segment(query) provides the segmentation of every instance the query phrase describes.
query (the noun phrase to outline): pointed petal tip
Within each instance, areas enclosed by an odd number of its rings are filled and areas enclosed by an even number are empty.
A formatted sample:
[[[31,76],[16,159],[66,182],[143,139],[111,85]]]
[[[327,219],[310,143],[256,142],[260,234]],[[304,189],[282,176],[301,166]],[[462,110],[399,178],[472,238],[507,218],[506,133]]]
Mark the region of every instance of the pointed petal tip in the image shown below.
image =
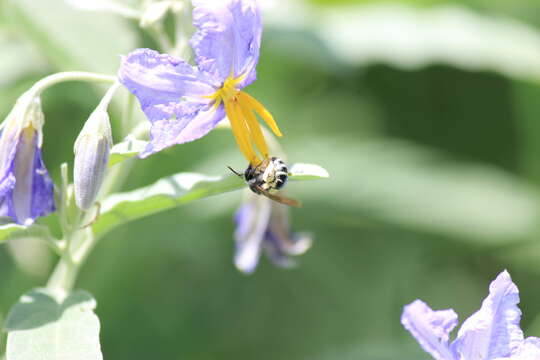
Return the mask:
[[[490,283],[488,296],[483,301],[480,309],[464,321],[452,346],[463,358],[478,358],[495,359],[501,357],[507,357],[517,349],[523,341],[523,333],[520,327],[521,311],[517,305],[519,301],[519,291],[517,287],[512,281],[508,272],[504,270]]]

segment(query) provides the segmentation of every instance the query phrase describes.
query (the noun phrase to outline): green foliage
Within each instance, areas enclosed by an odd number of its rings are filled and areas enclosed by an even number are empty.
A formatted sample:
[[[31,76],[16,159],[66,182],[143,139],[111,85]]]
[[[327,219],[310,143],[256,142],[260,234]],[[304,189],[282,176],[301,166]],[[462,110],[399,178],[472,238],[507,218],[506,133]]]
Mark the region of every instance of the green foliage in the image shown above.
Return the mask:
[[[144,141],[135,139],[129,139],[122,142],[116,144],[112,147],[109,158],[109,167],[119,163],[135,156],[145,148],[148,142]]]
[[[76,291],[61,301],[57,299],[49,292],[43,289],[35,289],[22,296],[17,304],[13,306],[6,320],[5,329],[8,333],[6,356],[8,360],[63,359],[94,360],[101,360],[102,356],[99,341],[99,320],[93,311],[96,306],[96,302],[89,293],[82,291]]]
[[[236,175],[230,175],[219,177],[211,177],[194,173],[181,173],[161,179],[154,184],[125,193],[113,194],[104,200],[102,205],[101,214],[92,227],[95,233],[99,237],[119,225],[133,220],[182,205],[193,201],[246,187],[245,182]],[[294,164],[291,169],[290,179],[295,180],[311,180],[329,177],[326,170],[317,165],[309,164]]]
[[[219,178],[184,172],[193,171],[210,174],[241,162],[229,133],[213,133],[200,140],[134,162],[126,191],[104,201],[101,216],[91,227],[103,238],[81,272],[80,285],[91,290],[100,301],[104,353],[112,359],[184,358],[194,360],[254,358],[261,359],[429,359],[398,323],[401,305],[421,297],[437,308],[453,307],[462,315],[476,310],[492,275],[507,267],[520,287],[526,335],[540,335],[540,311],[538,226],[539,218],[538,75],[539,2],[414,0],[398,2],[397,8],[381,7],[378,1],[314,0],[326,8],[308,13],[290,11],[275,18],[268,9],[257,82],[247,89],[270,108],[286,135],[281,142],[290,160],[320,162],[332,175],[331,180],[317,183],[291,182],[286,190],[305,204],[302,209],[292,209],[292,228],[312,231],[316,242],[294,271],[280,271],[263,262],[253,277],[240,277],[230,263],[234,251],[232,214],[241,200],[238,192],[209,197],[246,186],[235,176]],[[6,113],[16,97],[43,71],[89,69],[115,73],[120,56],[135,47],[154,47],[154,43],[136,33],[134,24],[109,14],[71,10],[61,1],[4,1],[10,37],[2,38],[0,60],[5,73],[0,82],[0,112]],[[47,122],[45,133],[49,169],[71,158],[75,132],[98,100],[74,85],[49,90],[51,101],[44,101]],[[30,276],[15,268],[8,245],[0,247],[0,314],[5,315],[18,293],[44,283],[46,274]],[[146,143],[130,139],[113,147],[109,166],[124,166]],[[0,226],[0,243],[9,238],[52,238],[40,227]],[[60,305],[48,295],[33,295],[47,309],[74,315],[78,307]],[[440,30],[465,31],[466,41],[451,42]],[[453,15],[468,27],[448,26],[452,7],[462,5]],[[407,31],[389,32],[401,23],[418,30],[412,38]],[[94,303],[87,296],[82,303],[88,316]],[[10,344],[21,334],[35,332],[28,329],[10,333]],[[359,12],[333,6],[339,3],[351,5]],[[445,7],[414,7],[433,4]]]
[[[8,240],[14,240],[22,238],[27,239],[36,239],[54,242],[55,240],[50,233],[49,228],[44,226],[38,225],[33,225],[28,227],[16,224],[8,224],[4,225],[0,225],[0,243],[4,242]]]

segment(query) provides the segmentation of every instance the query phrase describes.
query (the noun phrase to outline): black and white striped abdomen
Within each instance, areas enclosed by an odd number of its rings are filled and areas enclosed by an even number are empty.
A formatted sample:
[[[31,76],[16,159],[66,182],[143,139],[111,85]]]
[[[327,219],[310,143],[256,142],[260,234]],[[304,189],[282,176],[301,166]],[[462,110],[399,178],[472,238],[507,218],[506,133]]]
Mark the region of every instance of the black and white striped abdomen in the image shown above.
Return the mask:
[[[274,177],[273,175],[272,187],[277,190],[281,189],[286,183],[288,178],[288,169],[285,163],[280,159],[272,156],[273,173]]]

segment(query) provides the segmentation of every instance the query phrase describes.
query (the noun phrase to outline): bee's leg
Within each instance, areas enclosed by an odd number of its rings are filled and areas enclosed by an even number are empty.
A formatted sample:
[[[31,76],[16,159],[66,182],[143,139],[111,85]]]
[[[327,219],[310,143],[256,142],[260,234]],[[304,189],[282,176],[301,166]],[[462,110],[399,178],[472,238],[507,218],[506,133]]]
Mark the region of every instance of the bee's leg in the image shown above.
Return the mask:
[[[101,207],[101,203],[100,202],[96,202],[95,204],[96,210],[95,214],[92,220],[88,223],[80,228],[80,229],[84,229],[90,226],[96,222],[99,219]]]
[[[242,178],[243,178],[243,175],[239,173],[233,169],[229,166],[227,166],[228,169],[236,175]]]

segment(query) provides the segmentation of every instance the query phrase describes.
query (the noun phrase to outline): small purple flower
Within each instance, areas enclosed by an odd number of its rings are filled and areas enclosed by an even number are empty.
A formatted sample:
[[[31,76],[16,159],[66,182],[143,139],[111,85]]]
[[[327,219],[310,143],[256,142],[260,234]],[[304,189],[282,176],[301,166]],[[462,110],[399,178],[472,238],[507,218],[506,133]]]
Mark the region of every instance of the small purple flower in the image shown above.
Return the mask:
[[[288,207],[261,196],[249,193],[249,198],[239,209],[235,215],[236,229],[234,236],[236,243],[236,251],[234,261],[238,270],[248,274],[254,272],[259,260],[261,251],[264,251],[275,264],[284,267],[291,267],[296,264],[290,256],[301,255],[310,248],[312,241],[311,237],[305,234],[291,234],[288,218]]]
[[[262,30],[259,8],[254,0],[193,0],[193,23],[197,30],[191,41],[197,66],[193,66],[182,60],[147,49],[138,49],[123,58],[119,73],[120,82],[137,97],[144,112],[152,124],[149,145],[139,156],[145,157],[170,146],[195,140],[205,135],[227,116],[239,147],[249,162],[255,165],[261,162],[255,150],[256,147],[264,158],[268,156],[267,146],[255,113],[259,115],[270,127],[276,135],[282,136],[271,114],[255,99],[241,90],[256,79],[256,66],[258,61]]]
[[[519,325],[521,312],[517,305],[519,301],[519,294],[517,286],[513,283],[506,269],[490,284],[488,297],[484,300],[480,309],[466,320],[462,325],[455,340],[449,344],[449,335],[458,322],[456,313],[452,309],[446,310],[434,311],[421,300],[417,300],[405,307],[401,319],[401,323],[416,339],[424,350],[432,355],[435,360],[540,360],[540,338],[530,337],[525,339]]]
[[[54,211],[54,194],[52,181],[43,162],[41,153],[42,137],[43,115],[39,98],[30,99],[23,95],[6,119],[0,138],[0,216],[11,217],[16,223],[27,225],[32,223],[37,217],[44,216]]]

